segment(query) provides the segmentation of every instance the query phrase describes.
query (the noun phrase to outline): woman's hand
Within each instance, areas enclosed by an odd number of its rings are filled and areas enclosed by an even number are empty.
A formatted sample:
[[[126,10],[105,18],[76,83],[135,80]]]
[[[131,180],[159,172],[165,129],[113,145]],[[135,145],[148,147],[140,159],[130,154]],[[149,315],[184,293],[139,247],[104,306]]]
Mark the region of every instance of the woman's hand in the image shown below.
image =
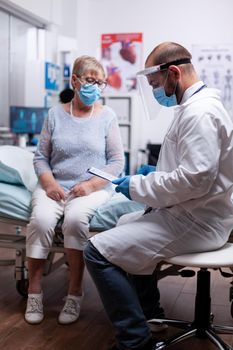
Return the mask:
[[[42,187],[45,191],[47,196],[52,199],[56,201],[66,200],[66,194],[64,190],[55,179],[52,174],[51,172],[46,172],[42,174],[41,174],[39,178],[39,181]]]
[[[48,185],[45,189],[47,196],[56,201],[66,200],[66,195],[64,189],[56,182],[53,183]]]
[[[70,194],[71,194],[75,197],[79,197],[86,196],[95,191],[95,189],[93,185],[90,181],[85,181],[76,185],[71,189]]]

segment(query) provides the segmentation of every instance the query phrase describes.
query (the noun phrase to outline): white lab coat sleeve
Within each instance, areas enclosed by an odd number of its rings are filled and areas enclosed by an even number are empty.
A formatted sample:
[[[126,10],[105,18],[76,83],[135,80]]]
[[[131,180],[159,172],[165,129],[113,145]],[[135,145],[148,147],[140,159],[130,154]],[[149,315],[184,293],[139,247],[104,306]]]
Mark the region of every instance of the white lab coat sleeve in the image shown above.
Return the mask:
[[[129,190],[132,199],[136,201],[144,203],[155,208],[167,207],[193,199],[204,196],[208,192],[214,181],[218,172],[221,143],[220,131],[215,118],[206,113],[199,116],[191,115],[179,124],[174,134],[175,138],[171,139],[169,133],[165,139],[162,154],[163,160],[160,164],[170,164],[171,157],[177,160],[177,167],[168,171],[161,171],[150,173],[146,176],[136,175],[131,177]]]

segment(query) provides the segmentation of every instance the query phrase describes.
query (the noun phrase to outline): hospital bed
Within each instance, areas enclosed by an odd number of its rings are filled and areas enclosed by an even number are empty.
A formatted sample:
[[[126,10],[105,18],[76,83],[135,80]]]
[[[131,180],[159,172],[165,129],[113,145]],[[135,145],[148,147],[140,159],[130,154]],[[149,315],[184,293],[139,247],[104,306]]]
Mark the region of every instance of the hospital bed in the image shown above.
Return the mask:
[[[0,237],[0,253],[2,248],[16,251],[14,259],[0,259],[0,266],[5,266],[10,265],[14,266],[14,274],[16,282],[16,290],[23,296],[27,296],[28,280],[28,276],[26,258],[26,242],[25,229],[30,217],[31,211],[30,203],[31,201],[31,192],[21,185],[17,185],[4,182],[0,182],[0,226],[1,230]],[[94,234],[114,227],[119,217],[125,213],[143,209],[143,205],[129,200],[121,194],[114,194],[111,200],[107,203],[101,206],[96,212],[90,223],[90,231]],[[59,267],[66,262],[63,244],[63,238],[60,221],[56,227],[54,241],[47,260],[44,271],[44,275],[47,275]]]
[[[25,247],[26,243],[26,238],[24,233],[23,235],[23,229],[27,226],[27,221],[12,218],[8,217],[0,216],[0,226],[4,225],[6,228],[6,233],[0,233],[0,248],[10,249],[15,251],[15,259],[0,259],[0,266],[5,266],[14,265],[14,274],[16,282],[16,288],[20,295],[27,297],[28,281],[28,276],[26,264],[26,251]],[[45,266],[44,275],[48,274],[66,262],[64,252],[62,240],[57,233],[55,239]],[[9,234],[7,228],[11,226],[15,229],[15,234]],[[60,253],[61,256],[55,260],[55,253]]]

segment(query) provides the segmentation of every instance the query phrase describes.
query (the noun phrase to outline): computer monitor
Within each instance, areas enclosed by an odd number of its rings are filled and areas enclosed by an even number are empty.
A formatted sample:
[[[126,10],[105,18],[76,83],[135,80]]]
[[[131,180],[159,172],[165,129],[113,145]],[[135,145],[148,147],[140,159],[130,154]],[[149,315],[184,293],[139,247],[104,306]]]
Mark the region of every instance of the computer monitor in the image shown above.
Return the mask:
[[[26,107],[14,106],[10,106],[10,126],[11,130],[13,133],[22,134],[26,134],[31,135],[40,134],[45,117],[48,115],[48,108],[42,107]]]

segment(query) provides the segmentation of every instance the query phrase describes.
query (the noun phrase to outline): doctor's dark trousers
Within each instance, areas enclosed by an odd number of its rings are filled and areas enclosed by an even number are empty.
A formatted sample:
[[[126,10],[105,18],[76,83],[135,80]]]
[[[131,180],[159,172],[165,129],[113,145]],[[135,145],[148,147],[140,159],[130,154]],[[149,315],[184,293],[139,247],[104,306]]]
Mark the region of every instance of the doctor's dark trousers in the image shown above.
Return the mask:
[[[142,308],[139,299],[133,280],[138,277],[129,277],[127,273],[120,268],[106,260],[92,244],[89,241],[88,244],[84,251],[84,255],[87,268],[95,283],[108,316],[114,326],[116,333],[116,337],[119,348],[134,348],[136,349],[144,345],[152,337]],[[143,285],[139,282],[139,289]],[[151,280],[152,276],[147,277]]]

